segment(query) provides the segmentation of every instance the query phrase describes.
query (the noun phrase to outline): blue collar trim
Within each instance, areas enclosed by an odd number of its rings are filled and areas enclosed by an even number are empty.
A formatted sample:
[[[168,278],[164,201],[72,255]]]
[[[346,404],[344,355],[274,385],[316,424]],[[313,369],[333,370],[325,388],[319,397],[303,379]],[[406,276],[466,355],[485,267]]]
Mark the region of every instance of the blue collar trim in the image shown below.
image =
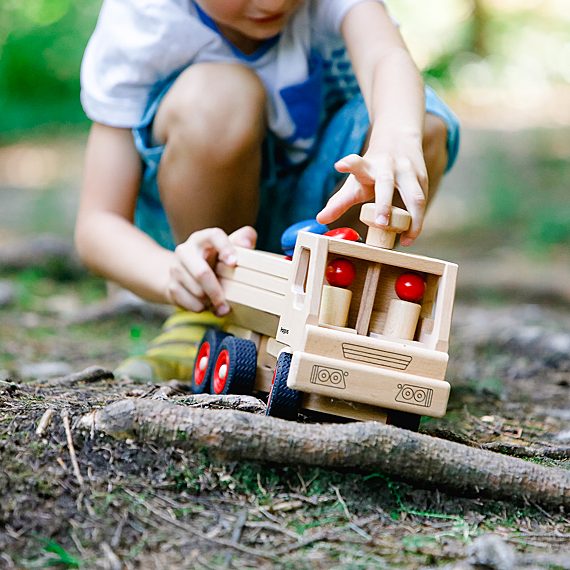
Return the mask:
[[[194,2],[198,15],[202,23],[220,35],[236,56],[241,59],[248,61],[255,61],[259,59],[279,41],[279,34],[268,39],[252,54],[246,54],[230,42],[220,31],[216,23],[209,15],[204,12],[196,2]]]

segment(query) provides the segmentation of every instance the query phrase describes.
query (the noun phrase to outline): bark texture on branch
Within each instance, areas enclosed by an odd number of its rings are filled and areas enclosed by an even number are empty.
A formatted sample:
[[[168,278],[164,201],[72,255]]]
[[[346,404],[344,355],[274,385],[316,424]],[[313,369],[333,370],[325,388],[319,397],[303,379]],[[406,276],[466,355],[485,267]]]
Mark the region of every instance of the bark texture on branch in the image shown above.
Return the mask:
[[[547,507],[570,506],[570,472],[525,461],[373,422],[363,422],[347,424],[303,424],[235,411],[192,409],[167,402],[138,399],[117,401],[82,418],[83,426],[97,429],[117,438],[172,442],[192,450],[207,450],[210,457],[222,460],[244,460],[285,464],[299,464],[332,468],[351,468],[366,471],[380,471],[391,477],[424,486],[434,486],[460,494],[485,496],[498,499],[527,499]]]
[[[256,414],[264,414],[267,406],[260,400],[252,396],[240,395],[193,394],[189,395],[176,395],[176,391],[168,386],[161,388],[155,393],[150,396],[153,400],[165,400],[165,398],[170,398],[175,399],[174,403],[187,407],[209,409],[217,409],[234,410]]]

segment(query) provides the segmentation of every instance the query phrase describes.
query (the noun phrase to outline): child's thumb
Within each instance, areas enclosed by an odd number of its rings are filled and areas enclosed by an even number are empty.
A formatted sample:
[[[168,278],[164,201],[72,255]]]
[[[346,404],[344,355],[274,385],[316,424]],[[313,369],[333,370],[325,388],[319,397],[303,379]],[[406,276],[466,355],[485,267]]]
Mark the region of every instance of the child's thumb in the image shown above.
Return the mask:
[[[251,249],[255,248],[256,243],[257,239],[257,233],[253,227],[249,226],[245,226],[233,232],[229,237],[230,241],[233,245]]]

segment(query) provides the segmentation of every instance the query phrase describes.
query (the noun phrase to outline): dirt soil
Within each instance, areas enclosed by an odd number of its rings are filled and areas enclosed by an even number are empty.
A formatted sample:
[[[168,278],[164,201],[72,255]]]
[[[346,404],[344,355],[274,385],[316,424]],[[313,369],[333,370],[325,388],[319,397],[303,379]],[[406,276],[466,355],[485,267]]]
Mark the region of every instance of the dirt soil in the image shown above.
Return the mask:
[[[447,494],[445,489],[413,487],[378,473],[337,472],[307,467],[211,462],[205,454],[190,454],[174,446],[115,440],[101,434],[81,431],[75,423],[83,414],[119,399],[152,394],[157,388],[124,378],[50,386],[47,378],[77,372],[92,364],[111,369],[128,354],[137,354],[159,330],[161,321],[151,310],[131,305],[95,315],[84,308],[101,302],[104,292],[100,281],[61,267],[25,268],[6,274],[0,282],[0,537],[0,568],[210,569],[215,568],[343,569],[452,567],[467,559],[473,541],[486,532],[501,537],[505,552],[513,547],[516,561],[486,568],[570,568],[570,516],[562,508],[549,512],[534,504],[504,502]],[[570,468],[570,309],[564,302],[530,303],[524,299],[508,304],[490,295],[474,299],[459,292],[455,311],[448,378],[453,387],[448,414],[442,420],[424,420],[419,431],[520,455],[556,469]],[[49,407],[56,411],[43,434],[37,435],[38,422]],[[68,414],[72,445],[67,438],[64,419]],[[80,473],[74,470],[73,453]]]

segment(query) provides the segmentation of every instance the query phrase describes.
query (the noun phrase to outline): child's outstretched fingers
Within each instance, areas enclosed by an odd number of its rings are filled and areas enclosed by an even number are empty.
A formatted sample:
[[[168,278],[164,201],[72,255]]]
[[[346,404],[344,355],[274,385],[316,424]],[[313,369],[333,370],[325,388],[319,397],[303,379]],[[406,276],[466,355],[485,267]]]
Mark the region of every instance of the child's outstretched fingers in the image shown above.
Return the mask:
[[[173,304],[194,312],[199,312],[211,306],[216,315],[223,316],[228,313],[230,309],[226,302],[222,288],[213,270],[213,266],[217,259],[231,266],[236,264],[236,255],[235,250],[227,234],[219,228],[210,228],[193,233],[184,243],[178,245],[175,251],[174,262],[171,268],[168,289],[168,296]]]
[[[369,165],[363,158],[358,155],[353,154],[345,157],[336,163],[335,167],[339,172],[348,173],[350,174],[343,186],[330,198],[325,207],[317,216],[317,222],[324,224],[331,223],[337,219],[348,210],[351,206],[365,202],[374,197],[374,177]]]
[[[394,196],[394,191],[396,187],[395,170],[394,160],[388,155],[384,155],[376,160],[376,172],[374,189],[375,205],[375,222],[380,226],[388,226],[390,219],[391,208]]]

